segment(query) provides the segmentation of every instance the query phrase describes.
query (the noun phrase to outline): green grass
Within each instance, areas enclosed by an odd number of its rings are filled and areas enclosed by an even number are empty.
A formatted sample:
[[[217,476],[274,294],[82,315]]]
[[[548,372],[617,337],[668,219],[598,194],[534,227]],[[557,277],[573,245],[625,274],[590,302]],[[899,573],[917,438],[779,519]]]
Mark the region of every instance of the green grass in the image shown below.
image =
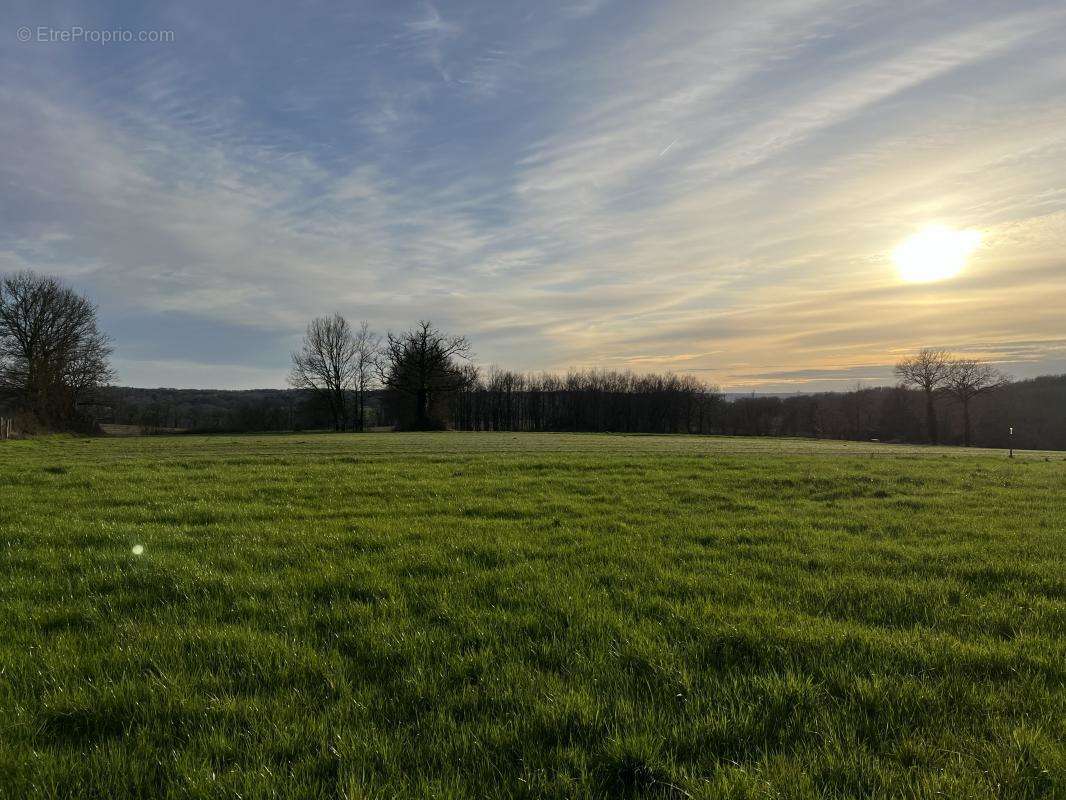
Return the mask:
[[[1066,464],[1061,453],[1006,459],[1002,453],[785,440],[528,434],[378,434],[0,442],[0,798],[595,797],[1066,797]]]

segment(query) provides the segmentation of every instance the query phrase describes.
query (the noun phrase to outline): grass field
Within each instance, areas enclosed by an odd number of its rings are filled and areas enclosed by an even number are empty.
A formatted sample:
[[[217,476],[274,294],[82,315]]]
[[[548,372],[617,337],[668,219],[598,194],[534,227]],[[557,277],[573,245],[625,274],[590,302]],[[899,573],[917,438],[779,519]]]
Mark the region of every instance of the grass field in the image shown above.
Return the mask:
[[[455,798],[508,797],[893,797],[1052,798],[1066,795],[1066,454],[1003,453],[786,440],[531,434],[372,435],[76,439],[0,442],[0,797]]]

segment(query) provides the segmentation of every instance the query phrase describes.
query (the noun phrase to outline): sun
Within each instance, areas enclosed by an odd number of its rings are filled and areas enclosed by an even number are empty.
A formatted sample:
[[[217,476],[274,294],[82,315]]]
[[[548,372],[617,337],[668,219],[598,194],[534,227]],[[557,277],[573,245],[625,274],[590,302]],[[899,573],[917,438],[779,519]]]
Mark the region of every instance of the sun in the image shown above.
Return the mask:
[[[957,276],[964,268],[969,257],[981,243],[981,234],[975,230],[956,230],[943,226],[930,226],[906,239],[893,251],[893,259],[898,269],[900,278],[906,282],[920,283],[944,280]]]

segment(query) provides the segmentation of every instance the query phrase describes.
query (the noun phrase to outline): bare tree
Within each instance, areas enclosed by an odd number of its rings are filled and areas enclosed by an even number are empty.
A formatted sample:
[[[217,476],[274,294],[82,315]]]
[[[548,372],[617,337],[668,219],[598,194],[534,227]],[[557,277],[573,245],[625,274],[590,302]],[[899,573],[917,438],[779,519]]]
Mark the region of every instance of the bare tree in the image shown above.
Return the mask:
[[[78,403],[86,399],[91,392],[114,379],[109,360],[112,351],[108,338],[98,329],[95,305],[53,277],[41,276],[28,271],[6,276],[0,283],[0,392],[30,410],[47,423],[61,424],[70,422],[76,415]]]
[[[939,441],[935,402],[936,395],[945,385],[949,376],[951,355],[944,351],[926,348],[921,350],[917,355],[903,359],[895,366],[895,373],[903,385],[915,387],[924,393],[926,410],[926,427],[929,441],[936,445]]]
[[[470,345],[464,337],[448,335],[433,327],[431,322],[421,321],[416,328],[398,335],[388,334],[378,367],[382,384],[403,406],[400,424],[419,430],[437,429],[445,424],[445,410],[440,407],[443,400],[463,387],[466,377],[458,361],[470,358]]]
[[[361,431],[365,430],[365,414],[366,396],[371,389],[378,373],[377,365],[380,354],[381,341],[379,336],[370,330],[367,322],[363,321],[354,337],[355,360],[353,374],[353,381],[357,404],[357,430]]]
[[[355,337],[347,320],[337,312],[330,317],[316,318],[309,324],[300,350],[292,353],[292,367],[288,381],[292,387],[309,390],[324,399],[329,407],[335,430],[343,430],[346,424],[347,394],[354,384],[358,362],[358,355]]]
[[[995,391],[1007,385],[1010,381],[1009,377],[988,363],[972,359],[955,359],[950,361],[944,392],[961,406],[963,414],[964,436],[964,446],[970,447],[971,442],[971,427],[970,404],[975,397]]]

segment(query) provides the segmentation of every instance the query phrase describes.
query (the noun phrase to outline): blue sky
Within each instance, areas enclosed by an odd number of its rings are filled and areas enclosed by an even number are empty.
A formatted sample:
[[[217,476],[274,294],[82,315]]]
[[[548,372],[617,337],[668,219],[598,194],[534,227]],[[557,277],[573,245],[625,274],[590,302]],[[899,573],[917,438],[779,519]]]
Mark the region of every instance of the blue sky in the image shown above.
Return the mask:
[[[0,15],[0,271],[28,268],[61,275],[98,300],[122,382],[136,386],[237,387],[283,386],[289,358],[309,317],[337,311],[385,331],[426,318],[471,338],[479,364],[540,371],[584,367],[690,372],[732,390],[790,391],[887,382],[898,355],[923,345],[992,358],[1018,377],[1066,369],[1066,5],[1055,2],[881,2],[798,0],[768,3],[595,0],[524,2],[108,3],[9,2]],[[903,284],[890,254],[908,236],[933,223],[982,232],[982,243],[960,277],[935,284]],[[170,42],[53,41],[77,28],[87,31],[169,31]]]

